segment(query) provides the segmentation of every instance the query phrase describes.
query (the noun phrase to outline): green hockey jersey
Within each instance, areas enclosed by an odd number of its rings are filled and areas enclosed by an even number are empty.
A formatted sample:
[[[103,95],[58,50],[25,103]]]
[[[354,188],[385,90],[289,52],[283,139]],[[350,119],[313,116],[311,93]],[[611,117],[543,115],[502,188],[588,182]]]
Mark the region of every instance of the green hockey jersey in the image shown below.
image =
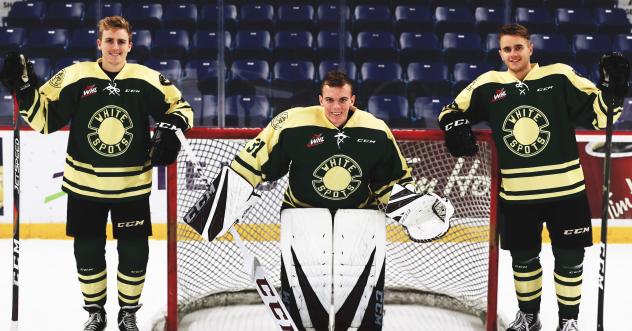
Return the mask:
[[[159,122],[167,113],[179,117],[188,127],[180,128],[185,130],[192,125],[193,114],[190,105],[183,99],[179,90],[158,72],[141,65],[127,63],[112,81],[96,62],[81,62],[61,70],[31,95],[25,96],[20,102],[20,113],[34,130],[46,134],[56,131],[71,122],[62,188],[66,193],[93,200],[118,201],[143,197],[150,194],[152,178],[152,167],[148,153],[150,138],[149,115]]]
[[[357,109],[350,110],[351,116],[345,125],[339,129],[328,121],[321,106],[288,109],[277,115],[256,138],[250,141],[238,154],[230,166],[254,186],[263,181],[275,181],[289,172],[289,184],[285,193],[283,207],[354,208],[376,208],[378,203],[387,203],[392,186],[397,182],[404,183],[410,181],[410,169],[406,163],[389,128],[383,121],[364,111]]]
[[[575,125],[603,129],[606,125],[606,103],[600,90],[589,80],[580,76],[569,66],[562,64],[543,66],[532,64],[532,68],[522,82],[508,72],[490,71],[478,77],[457,96],[453,103],[445,107],[438,118],[450,112],[461,111],[474,123],[483,120],[489,121],[498,154],[501,171],[501,186],[500,197],[509,202],[523,203],[562,199],[582,194],[585,190],[584,178],[579,159],[574,130]],[[615,120],[621,115],[622,99],[616,105],[614,115]]]

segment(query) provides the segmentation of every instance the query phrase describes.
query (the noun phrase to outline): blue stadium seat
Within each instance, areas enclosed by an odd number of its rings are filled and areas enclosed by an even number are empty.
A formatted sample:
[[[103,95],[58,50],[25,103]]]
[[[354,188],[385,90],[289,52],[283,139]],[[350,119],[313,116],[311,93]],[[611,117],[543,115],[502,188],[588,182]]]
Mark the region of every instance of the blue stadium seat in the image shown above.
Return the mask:
[[[625,10],[621,8],[595,8],[596,14],[596,22],[598,26],[598,33],[607,33],[611,34],[622,33],[630,33],[632,25],[628,19]]]
[[[142,3],[132,2],[127,4],[124,10],[125,17],[128,18],[136,29],[159,29],[162,25],[163,10],[161,4],[157,3]]]
[[[317,39],[317,45],[316,49],[317,53],[319,59],[338,59],[340,51],[340,35],[338,31],[331,31],[327,30],[318,32]],[[352,36],[349,31],[345,31],[344,40],[345,50],[344,48],[345,57],[351,56],[352,48]]]
[[[395,30],[399,33],[406,31],[433,31],[433,15],[428,6],[418,5],[400,5],[395,8],[394,18]]]
[[[43,23],[48,27],[52,27],[69,28],[78,27],[83,24],[84,12],[84,2],[52,2],[47,5],[46,12]]]
[[[216,59],[218,54],[218,38],[219,36],[216,30],[208,29],[200,29],[195,32],[192,39],[191,56],[195,58],[212,59]],[[229,31],[224,31],[224,39],[225,49],[224,47],[225,58],[231,58],[230,47],[232,40],[231,35]]]
[[[591,66],[599,61],[603,53],[607,52],[612,50],[612,44],[609,36],[605,34],[578,34],[573,36],[572,41],[572,47],[575,53],[576,61],[586,65]]]
[[[307,106],[317,104],[315,80],[316,80],[315,69],[314,64],[310,61],[303,61],[281,60],[274,64],[271,85],[272,104],[277,112],[296,106]]]
[[[576,4],[572,4],[567,0],[543,0],[543,6],[552,11],[553,11],[558,8],[576,7],[580,7],[579,1],[575,1],[578,3]]]
[[[319,80],[322,81],[322,80],[328,72],[335,70],[345,72],[351,80],[355,81],[357,76],[357,68],[354,62],[349,61],[345,62],[331,61],[327,60],[320,62],[318,70],[319,74]]]
[[[408,65],[407,70],[407,75],[408,79],[407,90],[409,99],[413,101],[420,96],[450,96],[452,91],[452,85],[450,81],[448,69],[444,63],[440,62],[413,62]]]
[[[439,128],[438,121],[438,117],[443,107],[452,101],[449,97],[433,97],[430,96],[426,97],[419,97],[415,99],[412,111],[412,115],[413,125],[418,128],[420,127],[431,128]]]
[[[314,58],[313,37],[310,31],[278,31],[274,37],[274,47],[273,56],[275,60],[280,59],[311,60],[315,59]]]
[[[393,61],[397,61],[398,49],[394,34],[390,32],[370,31],[364,31],[358,33],[356,40],[357,44],[357,48],[354,57],[355,61],[362,62],[370,60]]]
[[[388,123],[390,127],[397,128],[406,128],[411,127],[411,122],[409,116],[409,107],[407,99],[401,96],[380,95],[376,96],[371,96],[368,100],[367,111]]]
[[[475,79],[482,74],[493,69],[490,64],[484,63],[456,63],[453,70],[454,81],[453,90],[454,95],[457,95],[458,93]]]
[[[245,59],[240,59],[233,62],[230,68],[231,78],[227,84],[227,94],[232,95],[269,95],[270,91],[269,77],[270,71],[268,62],[263,60]]]
[[[435,33],[431,32],[403,32],[400,36],[399,41],[401,49],[399,56],[399,61],[404,64],[417,61],[436,61],[440,59],[442,54],[438,39]]]
[[[101,3],[100,7],[99,19],[110,16],[123,16],[123,5],[119,2],[98,2],[99,3]],[[91,2],[93,1],[87,1],[85,9],[85,13],[84,24],[88,27],[93,28],[96,26],[97,16],[97,2]]]
[[[632,34],[616,34],[613,39],[613,51],[618,51],[622,53],[628,60],[632,60]]]
[[[328,4],[322,4],[318,5],[317,14],[318,24],[319,28],[324,29],[330,29],[334,30],[338,28],[341,16],[343,17],[348,26],[350,26],[351,19],[349,7],[345,5],[341,6],[337,3],[330,3]]]
[[[271,41],[270,32],[265,30],[238,30],[235,36],[235,40],[233,50],[233,54],[234,58],[257,58],[269,60],[271,56],[270,46],[271,48]]]
[[[218,30],[217,29],[218,8],[217,4],[204,4],[201,8],[199,17],[198,22],[198,26],[202,28],[206,28],[214,30]],[[237,7],[233,4],[224,4],[224,25],[226,29],[232,32],[234,31],[236,27],[238,14],[237,13]]]
[[[218,105],[217,96],[212,94],[202,94],[202,104],[201,119],[200,121],[202,125],[207,126],[218,126]],[[227,117],[230,115],[226,112],[225,116]]]
[[[476,30],[482,35],[493,33],[497,33],[504,20],[504,9],[497,7],[477,7],[475,10],[475,20]]]
[[[393,20],[391,16],[389,6],[376,4],[361,4],[354,7],[353,22],[353,29],[355,32],[371,30],[376,30],[376,28],[381,31],[392,31]]]
[[[11,125],[13,122],[13,112],[14,104],[11,92],[0,89],[0,125]]]
[[[69,54],[76,56],[94,58],[97,53],[97,46],[96,41],[98,38],[98,30],[91,28],[81,27],[73,30],[69,44],[67,49]],[[133,40],[134,45],[136,40]]]
[[[505,2],[505,0],[470,0],[468,1],[469,5],[473,8],[482,7],[499,7],[504,6]]]
[[[50,59],[46,58],[30,57],[29,60],[33,65],[34,71],[40,81],[40,82],[44,82],[48,80],[51,76],[51,68],[52,64]]]
[[[42,1],[26,2],[28,1],[19,1],[13,3],[6,18],[6,22],[8,26],[17,27],[33,27],[40,26],[45,13],[45,3]]]
[[[550,33],[555,32],[555,23],[548,9],[543,7],[528,8],[520,7],[516,9],[516,22],[525,26],[528,28],[530,33]]]
[[[559,33],[567,34],[568,35],[580,33],[596,33],[596,25],[591,11],[585,8],[558,8],[555,12],[555,17],[557,24]]]
[[[485,57],[485,53],[481,45],[481,39],[478,33],[473,32],[465,33],[453,33],[449,32],[444,34],[443,40],[444,60],[450,65],[459,62],[469,61],[474,62],[479,62],[483,61]]]
[[[184,89],[180,88],[182,95],[183,99],[188,102],[193,110],[194,122],[194,126],[199,126],[203,125],[202,120],[203,106],[202,95],[199,90],[195,89]]]
[[[239,29],[252,29],[271,30],[274,25],[274,10],[271,4],[261,3],[263,4],[244,4],[240,6],[240,12]]]
[[[406,96],[406,88],[403,79],[403,71],[399,63],[395,62],[364,62],[360,69],[360,81],[358,91],[360,104],[364,106],[366,100],[372,95],[395,95]]]
[[[149,56],[151,48],[152,40],[151,32],[145,28],[140,30],[133,30],[132,35],[132,39],[133,45],[132,50],[128,53],[128,58],[137,60],[142,62]]]
[[[283,4],[278,7],[278,13],[276,23],[276,28],[279,29],[302,30],[312,30],[314,26],[314,18],[315,16],[314,9],[311,5],[299,4]]]
[[[183,29],[171,30],[165,29],[161,29],[155,32],[155,37],[152,42],[151,49],[152,56],[165,59],[166,58],[183,60],[187,58],[187,54],[189,50],[189,39],[187,31]]]
[[[168,3],[164,5],[163,21],[164,27],[170,29],[183,29],[192,30],[196,27],[198,14],[197,6],[193,3]]]
[[[52,68],[52,73],[56,73],[69,66],[77,63],[84,62],[93,61],[95,60],[90,58],[72,57],[62,57],[57,60]]]
[[[620,118],[614,124],[614,129],[624,130],[628,130],[632,129],[632,98],[628,97],[624,99],[623,106],[623,110]]]
[[[182,76],[182,66],[180,61],[176,59],[165,59],[151,58],[145,61],[144,65],[152,69],[159,71],[162,75],[173,83],[179,80]]]
[[[452,6],[448,7],[440,6],[435,9],[435,30],[439,35],[449,32],[470,32],[475,30],[475,22],[472,14],[470,8],[462,6]]]
[[[182,82],[181,85],[197,85],[197,88],[204,94],[213,94],[217,93],[217,88],[218,66],[217,61],[195,59],[197,60],[191,60],[187,62],[184,68],[184,79],[188,82]]]
[[[572,59],[572,54],[570,51],[568,40],[564,35],[557,33],[552,33],[548,34],[531,34],[531,40],[534,46],[534,50],[532,56],[532,62],[536,62],[542,65],[546,65],[559,62],[564,63],[569,63]]]
[[[228,97],[226,102],[228,114],[237,114],[237,122],[238,122],[236,126],[241,127],[265,127],[269,121],[270,117],[270,105],[267,97],[263,95],[236,95]],[[229,118],[226,119],[228,125]]]
[[[25,39],[26,34],[24,28],[16,27],[2,27],[0,30],[0,48],[2,53],[1,57],[4,58],[3,53],[9,51],[19,51]]]
[[[501,64],[502,60],[499,54],[499,38],[498,33],[490,33],[486,35],[485,58],[485,62],[490,63],[492,66],[497,67]]]
[[[590,79],[590,73],[585,65],[575,62],[571,62],[569,65],[574,69],[576,73],[586,78]]]
[[[29,31],[28,36],[23,46],[24,53],[29,56],[39,56],[44,54],[48,57],[58,57],[64,54],[69,38],[68,30],[64,29],[56,29],[34,28]]]
[[[522,7],[526,8],[530,8],[543,7],[544,5],[543,0],[513,0],[512,6],[515,8]]]

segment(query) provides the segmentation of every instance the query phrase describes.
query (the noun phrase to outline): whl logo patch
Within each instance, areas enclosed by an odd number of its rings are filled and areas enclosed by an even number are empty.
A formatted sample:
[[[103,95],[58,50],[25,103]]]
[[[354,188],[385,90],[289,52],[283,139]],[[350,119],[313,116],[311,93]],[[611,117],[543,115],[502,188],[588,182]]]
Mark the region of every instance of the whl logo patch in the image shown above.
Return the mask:
[[[95,84],[93,84],[85,87],[82,92],[81,98],[84,98],[97,93],[97,88]]]
[[[505,98],[507,95],[506,91],[503,87],[502,89],[497,89],[495,93],[490,101],[492,103],[494,103],[500,100]]]
[[[324,138],[322,134],[323,133],[320,133],[312,135],[312,138],[311,138],[306,146],[309,148],[313,147],[320,144],[324,143]]]

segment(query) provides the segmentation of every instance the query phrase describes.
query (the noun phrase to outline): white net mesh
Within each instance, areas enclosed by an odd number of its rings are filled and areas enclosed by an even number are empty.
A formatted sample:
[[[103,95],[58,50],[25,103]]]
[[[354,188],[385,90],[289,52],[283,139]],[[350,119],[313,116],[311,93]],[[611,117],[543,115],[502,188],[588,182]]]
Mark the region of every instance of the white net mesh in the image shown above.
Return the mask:
[[[484,318],[487,303],[491,170],[492,145],[485,141],[479,141],[479,152],[476,157],[456,159],[450,156],[441,141],[435,135],[422,136],[417,140],[398,140],[401,149],[411,167],[419,191],[431,191],[450,198],[456,210],[451,229],[445,237],[435,242],[422,244],[410,241],[404,230],[398,224],[389,222],[387,228],[386,278],[386,303],[419,303],[465,311]],[[241,266],[242,260],[239,248],[229,235],[217,239],[210,243],[202,240],[197,233],[181,222],[182,217],[203,192],[205,182],[195,175],[193,164],[187,158],[186,153],[181,153],[177,163],[177,280],[178,312],[182,314],[211,306],[256,303],[258,298],[247,291],[255,291]],[[257,188],[262,195],[262,200],[236,227],[249,250],[257,257],[268,272],[269,281],[280,287],[279,211],[287,178]],[[211,181],[219,172],[222,164],[227,164],[245,143],[244,139],[189,139],[194,151],[205,167],[206,177]]]

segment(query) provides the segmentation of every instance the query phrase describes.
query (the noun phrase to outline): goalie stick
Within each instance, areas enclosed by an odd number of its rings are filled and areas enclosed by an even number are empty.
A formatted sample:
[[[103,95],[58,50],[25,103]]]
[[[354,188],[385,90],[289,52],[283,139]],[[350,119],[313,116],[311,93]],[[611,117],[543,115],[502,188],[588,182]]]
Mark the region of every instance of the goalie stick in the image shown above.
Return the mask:
[[[20,210],[19,206],[20,198],[20,131],[19,127],[20,119],[19,109],[16,92],[14,90],[13,97],[14,104],[13,115],[13,122],[14,126],[13,137],[14,148],[13,153],[13,241],[12,250],[13,262],[12,285],[12,304],[11,325],[10,330],[14,331],[18,329],[19,295],[19,259],[20,237],[19,233],[20,219]]]
[[[600,264],[598,280],[597,331],[604,331],[604,311],[605,285],[607,242],[608,213],[610,185],[611,163],[612,136],[613,134],[613,116],[615,105],[614,99],[607,112],[606,133],[605,141],[604,170],[602,189],[602,203],[601,226],[600,253]]]
[[[298,330],[289,313],[282,302],[281,298],[275,288],[266,276],[267,272],[256,257],[248,250],[234,226],[231,226],[230,232],[241,251],[243,259],[243,269],[249,276],[253,284],[276,325],[283,331]],[[187,155],[194,165],[194,170],[198,176],[204,181],[207,188],[206,195],[209,191],[211,195],[217,190],[205,175],[202,166],[183,133],[180,129],[169,124],[159,123],[160,126],[174,131]],[[194,219],[204,208],[200,205],[208,202],[213,201],[207,197],[203,196],[186,214],[189,219]]]

